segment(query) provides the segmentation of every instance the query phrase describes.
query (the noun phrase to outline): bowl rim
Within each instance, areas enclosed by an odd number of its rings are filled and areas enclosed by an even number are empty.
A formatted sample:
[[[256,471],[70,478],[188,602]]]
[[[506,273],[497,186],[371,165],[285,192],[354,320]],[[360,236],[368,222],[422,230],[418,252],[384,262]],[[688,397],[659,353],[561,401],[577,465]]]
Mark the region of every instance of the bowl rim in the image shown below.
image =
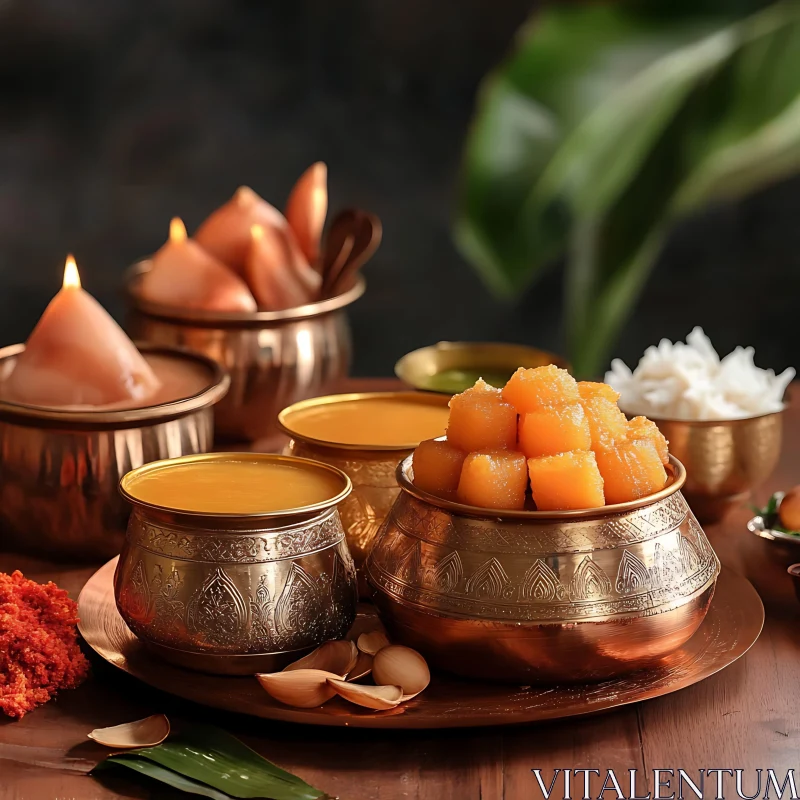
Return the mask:
[[[141,297],[137,289],[137,284],[143,273],[150,269],[151,260],[146,258],[136,262],[126,270],[123,281],[125,294],[131,306],[142,314],[179,323],[191,323],[208,327],[261,327],[268,325],[303,320],[337,311],[353,303],[363,295],[366,289],[366,283],[363,276],[359,274],[353,286],[340,294],[330,298],[309,303],[293,308],[276,311],[232,312],[185,308],[152,302]]]
[[[252,522],[262,520],[283,519],[316,515],[336,506],[349,496],[353,487],[349,476],[341,470],[329,464],[311,459],[273,453],[233,452],[209,452],[189,455],[149,462],[131,470],[120,478],[118,488],[122,497],[135,508],[142,508],[160,515],[168,514],[173,517],[195,520],[202,518],[211,521],[229,522],[233,520]],[[130,483],[143,474],[182,464],[213,461],[227,461],[231,460],[264,463],[278,463],[300,464],[313,469],[334,474],[343,483],[343,488],[333,497],[306,506],[262,512],[239,513],[196,511],[146,502],[138,498],[129,491]],[[203,533],[199,529],[192,533]]]
[[[316,407],[361,400],[378,399],[406,399],[425,405],[447,408],[450,398],[440,393],[424,392],[406,389],[401,390],[331,394],[299,401],[281,410],[278,415],[277,426],[282,432],[294,440],[326,449],[368,452],[402,452],[412,450],[419,445],[420,441],[393,445],[373,445],[340,443],[303,435],[293,430],[287,422],[287,418],[294,412]]]
[[[412,454],[398,464],[396,474],[398,484],[403,491],[428,504],[461,516],[494,520],[501,519],[509,519],[533,521],[570,521],[609,516],[625,513],[658,502],[680,491],[686,480],[686,470],[682,463],[672,455],[668,457],[667,474],[673,478],[663,489],[635,500],[593,508],[555,511],[540,511],[501,509],[489,509],[460,503],[442,498],[419,489],[413,483],[409,475],[409,470],[412,466]]]
[[[620,403],[619,408],[627,417],[644,416],[651,421],[655,423],[682,424],[695,427],[709,427],[742,424],[755,420],[783,414],[788,408],[790,404],[789,401],[784,401],[781,409],[774,411],[748,416],[724,419],[715,419],[699,420],[674,417],[661,417],[649,414],[637,414],[624,408]]]
[[[14,422],[31,421],[40,423],[108,429],[133,426],[138,423],[155,423],[162,422],[192,413],[214,405],[226,395],[230,386],[230,377],[227,371],[214,359],[187,348],[162,346],[143,342],[133,342],[142,355],[160,355],[185,360],[191,360],[208,370],[211,376],[207,386],[195,394],[174,400],[132,408],[103,410],[81,409],[69,409],[26,404],[0,399],[0,419]],[[0,363],[24,352],[26,344],[20,343],[0,348]]]
[[[403,355],[394,365],[394,374],[408,385],[420,391],[443,394],[453,394],[441,390],[429,388],[421,384],[413,367],[416,362],[424,359],[426,355],[444,351],[455,353],[479,350],[486,352],[487,358],[496,358],[504,352],[509,352],[509,361],[512,371],[522,366],[519,358],[525,359],[524,353],[541,355],[560,368],[570,370],[570,363],[563,357],[550,351],[533,346],[513,342],[457,341],[442,340],[434,344],[418,348]],[[432,373],[428,378],[439,373]]]

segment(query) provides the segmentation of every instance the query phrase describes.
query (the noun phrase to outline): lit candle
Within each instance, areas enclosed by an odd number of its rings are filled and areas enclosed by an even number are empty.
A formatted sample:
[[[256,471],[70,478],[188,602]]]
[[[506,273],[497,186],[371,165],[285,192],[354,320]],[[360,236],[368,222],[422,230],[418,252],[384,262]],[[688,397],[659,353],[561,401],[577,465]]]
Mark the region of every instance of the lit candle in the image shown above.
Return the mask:
[[[266,227],[271,226],[284,231],[289,227],[282,213],[268,203],[249,187],[241,186],[230,200],[211,214],[199,227],[194,238],[203,248],[227,266],[243,276],[245,271],[246,258],[251,242],[251,228],[255,223]]]
[[[192,239],[187,238],[185,226],[179,218],[174,218],[170,225],[169,239],[153,256],[150,270],[143,275],[140,285],[141,296],[151,301],[180,307],[221,311],[256,311],[256,301],[244,281]]]
[[[320,243],[328,206],[327,177],[327,168],[324,162],[317,162],[307,169],[298,180],[289,197],[286,208],[286,218],[294,234],[301,250],[310,264],[317,265],[320,253]]]
[[[66,261],[62,288],[50,302],[27,341],[25,351],[18,357],[14,370],[5,382],[3,394],[7,399],[31,405],[54,407],[79,406],[99,406],[118,403],[144,403],[158,391],[161,384],[151,368],[125,333],[96,300],[82,288],[75,260],[70,255]]]

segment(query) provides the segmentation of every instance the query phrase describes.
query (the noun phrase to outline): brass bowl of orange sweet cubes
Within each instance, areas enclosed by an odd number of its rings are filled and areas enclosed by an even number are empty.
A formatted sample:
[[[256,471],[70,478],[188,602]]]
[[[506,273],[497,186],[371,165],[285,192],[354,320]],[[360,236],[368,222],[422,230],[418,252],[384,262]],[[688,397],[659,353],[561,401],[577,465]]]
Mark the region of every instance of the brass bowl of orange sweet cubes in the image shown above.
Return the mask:
[[[704,620],[721,565],[682,495],[686,474],[681,462],[670,456],[666,488],[636,500],[597,508],[563,511],[494,511],[460,504],[420,490],[414,483],[411,456],[398,465],[397,478],[401,492],[377,537],[365,568],[381,614],[395,640],[420,650],[439,669],[469,677],[526,684],[601,680],[654,665],[689,639]]]

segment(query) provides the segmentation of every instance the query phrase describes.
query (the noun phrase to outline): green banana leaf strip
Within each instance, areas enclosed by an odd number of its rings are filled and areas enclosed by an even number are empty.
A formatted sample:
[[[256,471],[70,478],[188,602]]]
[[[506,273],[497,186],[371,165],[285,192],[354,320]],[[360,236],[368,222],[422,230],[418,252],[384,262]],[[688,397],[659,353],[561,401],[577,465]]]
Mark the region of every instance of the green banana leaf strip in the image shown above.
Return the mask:
[[[675,220],[712,202],[736,199],[800,169],[800,2],[785,0],[742,20],[706,13],[719,3],[677,4],[669,15],[663,2],[551,8],[524,32],[516,52],[484,85],[465,155],[463,193],[454,235],[464,254],[498,293],[507,295],[525,288],[557,257],[566,255],[565,316],[570,356],[577,375],[597,374],[635,304]]]
[[[214,726],[195,724],[161,744],[154,747],[137,749],[129,752],[139,761],[163,768],[220,791],[233,798],[267,798],[271,800],[317,800],[326,797],[325,793],[309,785],[296,776],[278,767],[225,731]]]
[[[92,775],[98,771],[112,770],[120,767],[131,770],[152,779],[189,794],[193,794],[211,798],[211,800],[231,800],[231,796],[180,774],[164,768],[150,761],[139,759],[131,755],[114,755],[99,764],[92,771]]]

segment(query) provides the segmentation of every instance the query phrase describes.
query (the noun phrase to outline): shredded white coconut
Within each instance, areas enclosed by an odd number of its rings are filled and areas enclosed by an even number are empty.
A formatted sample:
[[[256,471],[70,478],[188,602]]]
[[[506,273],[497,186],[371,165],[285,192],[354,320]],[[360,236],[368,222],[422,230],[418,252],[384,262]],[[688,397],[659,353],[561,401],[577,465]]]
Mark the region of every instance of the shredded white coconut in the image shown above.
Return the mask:
[[[686,343],[663,340],[656,346],[648,347],[633,373],[619,358],[613,360],[604,380],[621,394],[619,406],[631,414],[660,418],[703,420],[745,418],[782,410],[785,389],[796,374],[792,367],[776,376],[773,370],[760,369],[754,365],[754,349],[738,347],[728,355],[721,359],[700,327],[695,327],[686,338]]]

